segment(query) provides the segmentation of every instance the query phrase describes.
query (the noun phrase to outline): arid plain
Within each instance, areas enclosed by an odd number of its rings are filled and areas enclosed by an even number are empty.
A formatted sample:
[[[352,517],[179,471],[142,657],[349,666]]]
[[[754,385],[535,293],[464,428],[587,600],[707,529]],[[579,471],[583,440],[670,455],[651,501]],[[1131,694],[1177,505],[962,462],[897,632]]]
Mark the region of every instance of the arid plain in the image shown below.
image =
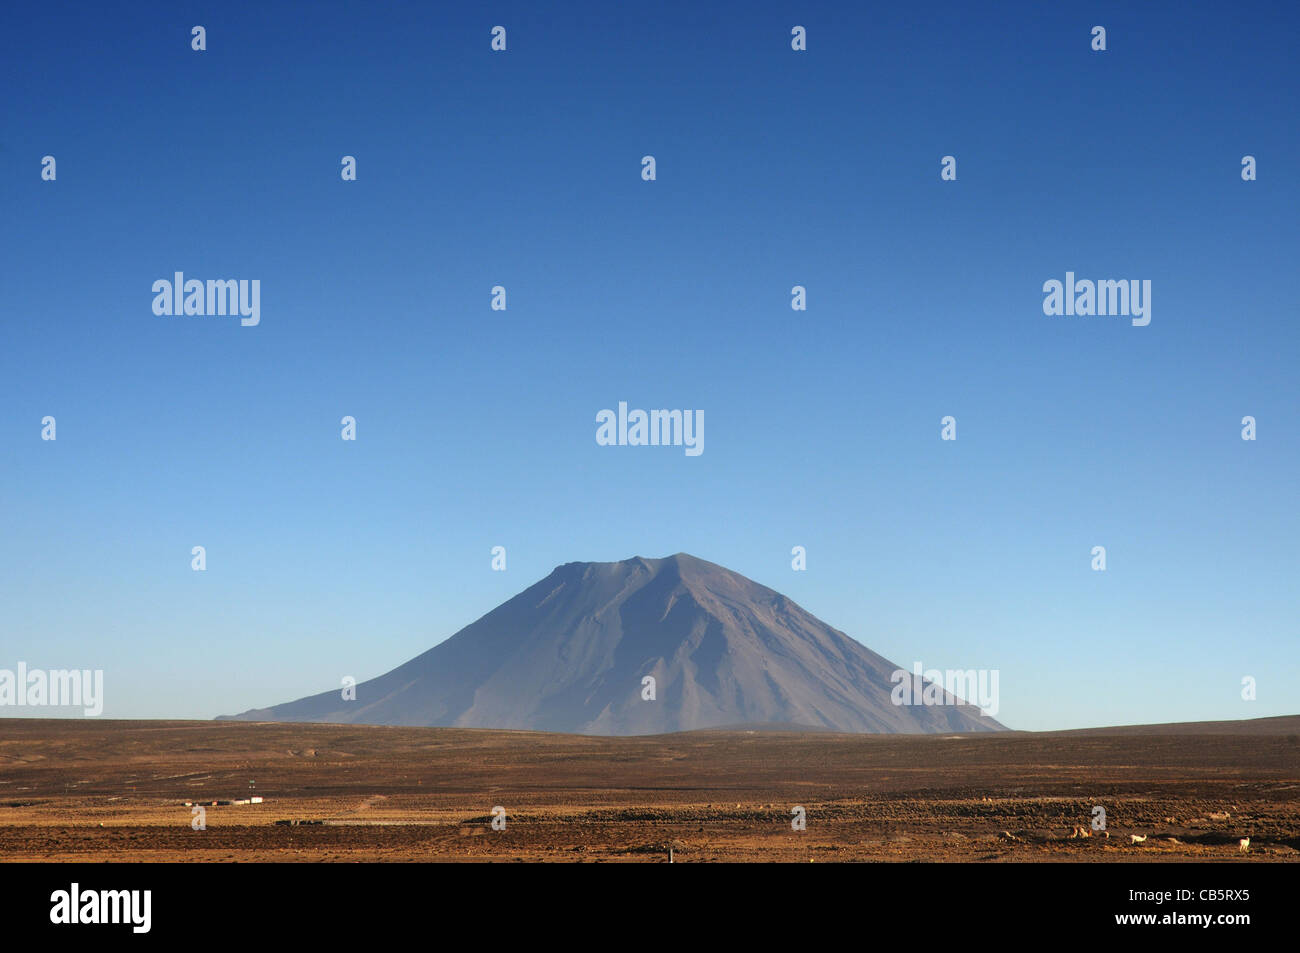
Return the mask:
[[[941,736],[859,735],[741,728],[644,737],[600,737],[509,731],[312,724],[0,719],[0,859],[8,861],[498,861],[669,862],[730,861],[1220,861],[1238,863],[1300,860],[1300,716],[1246,721],[1046,733],[1015,732]],[[1096,805],[1105,808],[1106,836],[1091,827]],[[805,809],[806,830],[791,829],[795,806]],[[492,809],[505,808],[505,830],[493,830]],[[202,831],[187,801],[205,805]],[[259,804],[217,804],[251,797],[263,797]]]

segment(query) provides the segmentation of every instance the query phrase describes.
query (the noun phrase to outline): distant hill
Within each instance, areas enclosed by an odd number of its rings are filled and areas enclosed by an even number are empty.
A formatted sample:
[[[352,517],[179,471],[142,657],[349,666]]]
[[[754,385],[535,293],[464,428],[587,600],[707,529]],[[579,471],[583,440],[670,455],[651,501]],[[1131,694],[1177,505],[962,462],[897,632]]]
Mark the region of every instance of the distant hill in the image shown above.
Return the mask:
[[[1002,725],[945,692],[943,705],[894,705],[890,675],[901,668],[813,616],[781,594],[715,564],[682,553],[665,558],[566,564],[432,649],[383,675],[356,686],[356,701],[343,701],[339,689],[234,716],[238,720],[509,728],[605,735],[656,734],[721,726],[762,725],[847,732],[940,733],[1006,730]],[[642,678],[656,679],[656,699],[642,699]]]
[[[1252,735],[1265,735],[1272,734],[1300,736],[1300,715],[1290,715],[1238,720],[1171,723],[1101,727],[1034,733],[1041,735],[1088,735],[1092,736],[1115,735],[1229,735],[1233,734]]]

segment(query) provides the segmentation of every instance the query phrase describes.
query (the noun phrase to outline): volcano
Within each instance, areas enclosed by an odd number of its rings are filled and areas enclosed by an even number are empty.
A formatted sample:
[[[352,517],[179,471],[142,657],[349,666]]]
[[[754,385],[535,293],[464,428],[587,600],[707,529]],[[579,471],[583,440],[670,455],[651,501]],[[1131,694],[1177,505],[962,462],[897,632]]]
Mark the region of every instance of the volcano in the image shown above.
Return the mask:
[[[355,700],[344,700],[339,689],[225,718],[249,721],[315,722],[474,727],[607,735],[655,734],[716,727],[773,726],[860,733],[944,733],[1006,730],[975,707],[940,689],[943,704],[896,704],[890,699],[898,666],[815,617],[784,596],[735,572],[684,553],[664,558],[566,564],[436,646],[383,675],[355,685]]]

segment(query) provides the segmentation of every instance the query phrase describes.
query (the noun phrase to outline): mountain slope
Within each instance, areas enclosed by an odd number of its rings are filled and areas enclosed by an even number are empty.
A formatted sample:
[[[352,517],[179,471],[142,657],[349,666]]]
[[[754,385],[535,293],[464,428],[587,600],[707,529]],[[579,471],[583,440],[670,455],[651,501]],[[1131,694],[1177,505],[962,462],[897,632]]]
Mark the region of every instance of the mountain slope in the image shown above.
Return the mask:
[[[890,700],[892,663],[820,621],[781,594],[714,564],[680,553],[665,559],[566,564],[437,646],[384,675],[356,686],[356,701],[343,701],[339,689],[233,717],[241,720],[322,722],[510,728],[593,734],[648,734],[745,723],[784,723],[851,732],[950,732],[999,730],[1003,727],[968,704],[895,706]],[[656,700],[642,700],[642,677],[656,678]]]

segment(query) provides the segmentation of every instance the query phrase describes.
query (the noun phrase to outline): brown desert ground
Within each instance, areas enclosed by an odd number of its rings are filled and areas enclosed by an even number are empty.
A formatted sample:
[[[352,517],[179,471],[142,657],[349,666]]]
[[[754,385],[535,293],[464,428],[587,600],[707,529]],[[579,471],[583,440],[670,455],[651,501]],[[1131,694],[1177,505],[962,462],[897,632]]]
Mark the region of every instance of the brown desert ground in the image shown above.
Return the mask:
[[[882,736],[739,728],[643,737],[599,737],[512,731],[313,724],[0,719],[0,859],[8,861],[509,861],[668,862],[719,861],[1216,861],[1246,863],[1300,860],[1300,716],[1245,721],[1036,733]],[[206,803],[206,830],[194,830],[189,802]],[[1105,808],[1107,837],[1090,827],[1096,805]],[[491,812],[505,807],[506,830],[493,830]],[[796,805],[806,812],[806,831],[791,829]],[[251,796],[264,797],[261,804],[212,804]]]

